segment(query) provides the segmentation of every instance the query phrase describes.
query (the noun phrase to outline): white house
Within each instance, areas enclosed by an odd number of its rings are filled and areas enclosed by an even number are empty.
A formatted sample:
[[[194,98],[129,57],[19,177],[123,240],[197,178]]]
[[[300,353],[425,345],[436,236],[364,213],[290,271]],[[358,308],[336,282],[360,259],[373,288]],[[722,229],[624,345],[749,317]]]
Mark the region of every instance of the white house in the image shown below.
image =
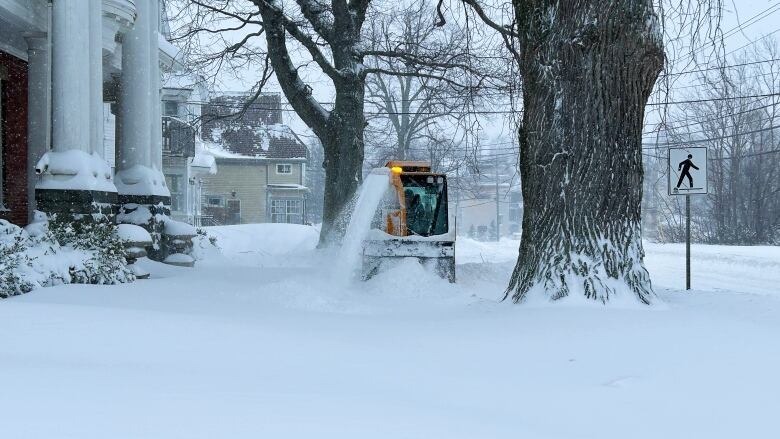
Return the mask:
[[[0,217],[22,226],[30,221],[34,210],[67,215],[105,214],[122,222],[134,222],[161,233],[165,226],[161,222],[170,207],[170,192],[162,172],[161,69],[174,67],[178,51],[160,35],[161,0],[0,0],[0,149]],[[113,117],[104,113],[107,103],[112,109]],[[105,126],[116,126],[116,133],[106,132]]]
[[[201,123],[201,105],[209,99],[208,90],[204,87],[202,78],[187,74],[173,73],[164,75],[162,93],[163,143],[163,170],[167,185],[171,193],[171,216],[175,219],[200,226],[202,217],[202,198],[203,178],[218,172],[214,156],[205,152],[198,127]]]

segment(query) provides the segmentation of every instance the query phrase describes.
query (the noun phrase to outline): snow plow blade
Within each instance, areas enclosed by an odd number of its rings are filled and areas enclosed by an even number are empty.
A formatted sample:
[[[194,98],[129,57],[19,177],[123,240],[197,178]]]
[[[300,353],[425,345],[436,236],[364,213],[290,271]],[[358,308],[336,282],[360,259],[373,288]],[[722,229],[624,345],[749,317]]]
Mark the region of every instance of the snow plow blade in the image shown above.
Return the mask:
[[[363,242],[363,253],[362,276],[363,280],[368,280],[379,272],[384,262],[406,258],[417,258],[420,263],[427,267],[434,269],[437,274],[451,283],[455,283],[455,240],[424,240],[397,238],[378,240],[367,240]]]

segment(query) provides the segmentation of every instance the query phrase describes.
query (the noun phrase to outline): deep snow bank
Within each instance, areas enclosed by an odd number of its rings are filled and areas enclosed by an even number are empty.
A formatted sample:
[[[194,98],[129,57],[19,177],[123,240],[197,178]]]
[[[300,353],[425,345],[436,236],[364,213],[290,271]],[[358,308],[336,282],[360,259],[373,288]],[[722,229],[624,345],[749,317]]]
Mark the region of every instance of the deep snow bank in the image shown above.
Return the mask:
[[[0,302],[0,320],[7,336],[0,336],[0,434],[3,438],[270,438],[414,438],[447,439],[694,438],[721,439],[773,437],[780,404],[780,343],[780,300],[770,294],[748,294],[761,283],[770,292],[779,290],[780,270],[771,269],[780,256],[780,248],[694,248],[694,287],[691,293],[666,288],[682,282],[678,269],[684,256],[682,246],[647,246],[649,268],[666,308],[619,309],[609,307],[521,306],[496,302],[512,270],[517,241],[496,243],[459,240],[458,284],[449,285],[408,260],[368,281],[339,286],[328,280],[332,256],[314,250],[316,231],[302,226],[260,225],[215,228],[233,259],[222,265],[198,264],[194,269],[165,266],[145,260],[153,279],[125,285],[105,286],[68,285],[50,288]],[[703,282],[714,274],[724,277],[708,288]]]
[[[311,226],[292,224],[263,223],[265,224],[250,224],[207,227],[202,228],[209,234],[217,238],[217,243],[226,257],[233,258],[248,254],[271,255],[281,255],[305,252],[316,247],[319,237],[317,229]]]

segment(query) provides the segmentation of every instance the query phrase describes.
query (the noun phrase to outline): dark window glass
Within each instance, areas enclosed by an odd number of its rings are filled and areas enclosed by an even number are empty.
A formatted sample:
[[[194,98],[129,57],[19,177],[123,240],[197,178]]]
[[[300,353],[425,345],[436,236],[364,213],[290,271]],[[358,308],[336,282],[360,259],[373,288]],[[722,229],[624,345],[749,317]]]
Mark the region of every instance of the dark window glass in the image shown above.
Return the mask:
[[[164,102],[163,111],[163,116],[178,116],[179,112],[179,103],[175,101],[166,101]]]
[[[446,184],[446,178],[442,176],[401,174],[401,179],[404,189],[404,195],[406,206],[406,212],[407,228],[410,235],[428,236],[444,234],[448,232],[448,218]]]

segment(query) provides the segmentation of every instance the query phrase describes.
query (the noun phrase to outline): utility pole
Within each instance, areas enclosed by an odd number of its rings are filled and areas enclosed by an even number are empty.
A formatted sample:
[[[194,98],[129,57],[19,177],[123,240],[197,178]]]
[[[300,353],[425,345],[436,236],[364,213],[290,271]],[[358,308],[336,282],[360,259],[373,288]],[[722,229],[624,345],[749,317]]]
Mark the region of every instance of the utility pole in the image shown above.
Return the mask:
[[[458,226],[458,220],[460,216],[460,197],[461,183],[459,177],[459,167],[456,167],[455,172],[456,170],[456,176],[455,181],[457,185],[456,193],[455,216],[455,221],[456,235],[458,232],[457,228]]]
[[[498,157],[497,153],[494,153],[494,162],[495,170],[494,168],[495,178],[495,190],[496,212],[496,217],[495,221],[496,227],[496,242],[500,241],[500,214],[499,191],[499,184],[498,161]]]

